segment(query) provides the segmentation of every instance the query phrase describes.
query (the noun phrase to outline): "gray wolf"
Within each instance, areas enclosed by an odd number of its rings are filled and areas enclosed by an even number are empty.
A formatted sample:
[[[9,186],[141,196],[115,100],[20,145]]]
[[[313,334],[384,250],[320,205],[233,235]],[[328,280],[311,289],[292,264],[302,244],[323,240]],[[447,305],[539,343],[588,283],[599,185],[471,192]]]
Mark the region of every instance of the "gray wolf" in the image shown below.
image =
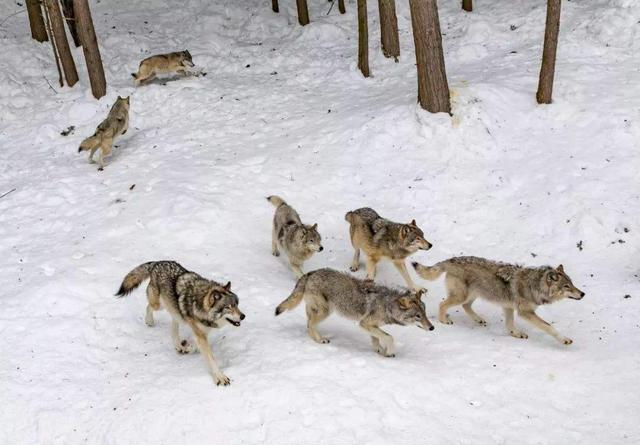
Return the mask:
[[[285,311],[294,309],[304,298],[306,305],[308,335],[317,343],[329,343],[329,339],[322,336],[316,331],[316,326],[334,311],[350,319],[356,320],[359,324],[371,337],[373,348],[377,353],[387,357],[395,356],[393,338],[379,327],[383,325],[394,324],[406,326],[414,325],[426,330],[434,330],[425,313],[425,307],[421,300],[422,291],[400,290],[378,285],[369,280],[358,279],[348,274],[325,268],[307,273],[299,279],[291,295],[276,307],[275,314],[277,316]]]
[[[95,133],[81,142],[78,153],[90,149],[89,162],[93,163],[93,157],[95,152],[100,149],[99,165],[100,164],[99,170],[103,170],[104,166],[104,157],[111,153],[113,142],[116,137],[123,135],[127,132],[129,121],[130,97],[124,98],[119,96],[111,108],[106,119],[103,120],[98,126]]]
[[[272,253],[275,257],[280,255],[279,247],[287,254],[291,269],[299,279],[303,275],[302,268],[303,263],[307,260],[316,252],[320,252],[324,249],[321,243],[321,236],[317,229],[317,224],[309,225],[303,224],[297,212],[281,198],[277,196],[270,196],[266,199],[275,206],[276,210],[274,215],[272,233]]]
[[[231,291],[230,281],[225,285],[206,279],[195,273],[188,271],[175,261],[157,261],[141,264],[126,275],[116,295],[120,297],[127,295],[145,280],[150,279],[146,291],[148,300],[145,321],[148,326],[155,326],[153,312],[165,308],[172,317],[171,333],[175,349],[180,353],[192,353],[199,349],[205,359],[217,385],[229,385],[231,380],[220,371],[209,345],[207,337],[210,330],[223,327],[228,324],[238,327],[245,316],[238,307],[238,296]],[[192,346],[188,341],[180,339],[179,324],[185,324],[190,327],[194,335],[197,347]]]
[[[535,267],[527,267],[498,262],[476,257],[455,257],[428,267],[416,263],[412,263],[418,275],[427,280],[434,280],[444,273],[448,297],[439,305],[439,320],[446,324],[453,324],[447,312],[450,307],[461,305],[467,314],[476,322],[482,325],[487,324],[471,307],[475,299],[479,297],[502,306],[504,311],[506,327],[511,336],[525,339],[529,337],[514,326],[514,310],[522,318],[553,337],[561,343],[568,345],[572,343],[571,339],[563,336],[553,327],[534,312],[538,306],[549,304],[564,298],[579,300],[586,294],[575,287],[561,264],[555,268],[549,266]]]
[[[373,280],[376,274],[376,264],[383,258],[388,258],[398,270],[409,287],[420,289],[412,280],[405,265],[405,258],[419,250],[429,250],[433,245],[424,238],[424,234],[413,219],[409,224],[396,223],[382,217],[371,208],[362,208],[348,212],[345,216],[346,221],[350,223],[350,236],[355,252],[350,270],[354,272],[359,269],[360,249],[364,251],[367,256],[366,266],[367,278]]]
[[[185,51],[156,55],[149,57],[141,61],[137,73],[132,73],[132,77],[134,77],[136,86],[144,82],[151,80],[159,74],[179,73],[186,76],[192,72],[188,70],[194,67],[191,55],[187,49]]]

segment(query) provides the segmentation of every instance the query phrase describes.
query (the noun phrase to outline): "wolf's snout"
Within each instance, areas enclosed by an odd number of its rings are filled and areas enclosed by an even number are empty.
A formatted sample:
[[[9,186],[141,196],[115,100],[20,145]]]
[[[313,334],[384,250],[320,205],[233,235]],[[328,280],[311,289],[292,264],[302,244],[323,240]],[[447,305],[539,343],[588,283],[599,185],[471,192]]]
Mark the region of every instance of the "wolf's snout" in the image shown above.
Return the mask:
[[[319,249],[320,252],[324,250],[323,246],[320,246]]]
[[[585,296],[585,292],[582,292],[581,290],[580,294],[580,298],[583,298]]]
[[[240,320],[244,320],[245,319],[245,315],[243,314],[240,315]]]
[[[426,245],[427,246],[422,249],[424,250],[429,250],[434,246],[431,243],[427,242]]]
[[[429,331],[433,331],[435,328],[433,325],[429,327]]]
[[[411,263],[411,264],[414,269],[418,269],[417,268],[419,265],[419,263],[415,261],[414,261],[412,262]]]

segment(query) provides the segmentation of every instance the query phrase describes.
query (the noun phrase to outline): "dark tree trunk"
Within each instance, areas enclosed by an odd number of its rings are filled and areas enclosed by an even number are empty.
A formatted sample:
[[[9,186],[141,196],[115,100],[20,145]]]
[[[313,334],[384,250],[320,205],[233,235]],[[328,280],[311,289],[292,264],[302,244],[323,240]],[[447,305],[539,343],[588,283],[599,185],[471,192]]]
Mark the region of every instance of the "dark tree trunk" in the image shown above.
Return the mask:
[[[82,45],[90,80],[92,93],[97,100],[106,94],[106,82],[101,58],[90,11],[87,0],[73,0],[73,5],[77,22],[77,27]]]
[[[298,22],[299,20],[300,25],[304,26],[308,24],[309,22],[309,17],[308,12],[307,1],[305,0],[296,0],[298,17]]]
[[[446,74],[437,6],[436,0],[409,0],[416,54],[418,78],[418,97],[421,107],[433,113],[444,112],[451,114],[450,104],[449,91]]]
[[[39,42],[43,42],[48,40],[47,32],[46,29],[42,13],[42,9],[39,0],[27,0],[26,3],[32,38]]]
[[[74,10],[73,7],[73,0],[61,0],[62,8],[66,23],[75,45],[77,47],[81,46],[81,44],[77,30]]]
[[[48,40],[50,40],[59,77],[59,83],[60,87],[64,87],[64,82],[62,70],[61,68],[59,54],[56,46],[56,42],[54,36],[51,25],[51,20],[49,14],[48,9],[45,5],[43,9],[44,20],[47,32],[49,37]]]
[[[547,11],[542,62],[540,71],[538,88],[536,96],[538,104],[550,104],[552,101],[552,95],[554,78],[556,55],[559,31],[561,6],[561,0],[547,0]]]
[[[45,0],[46,7],[48,12],[52,34],[51,39],[55,42],[55,46],[59,55],[67,85],[71,87],[78,81],[78,76],[73,58],[69,46],[64,26],[64,22],[62,17],[58,0]]]
[[[345,4],[344,0],[339,0],[338,3],[339,11],[341,14],[345,14],[346,12]]]
[[[273,12],[278,13],[279,11],[279,7],[278,0],[272,0],[272,8]]]
[[[468,12],[472,12],[473,9],[472,4],[472,0],[462,0],[462,9]]]
[[[368,29],[367,6],[366,0],[357,0],[358,30],[359,39],[358,42],[358,67],[361,71],[364,77],[370,77],[368,50]]]
[[[385,57],[389,58],[393,57],[397,62],[400,54],[400,50],[397,19],[395,4],[395,0],[378,0],[381,32],[381,44],[383,53]]]

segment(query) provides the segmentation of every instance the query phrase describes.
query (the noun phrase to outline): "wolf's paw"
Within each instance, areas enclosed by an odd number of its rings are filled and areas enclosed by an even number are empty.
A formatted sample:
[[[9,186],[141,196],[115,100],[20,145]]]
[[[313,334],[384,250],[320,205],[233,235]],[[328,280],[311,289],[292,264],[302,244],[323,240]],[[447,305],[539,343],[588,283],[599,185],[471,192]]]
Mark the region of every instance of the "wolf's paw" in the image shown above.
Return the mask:
[[[96,170],[100,172],[104,170],[104,167],[100,167]]]
[[[280,252],[278,251],[272,251],[272,255],[276,257],[279,257],[280,256]]]
[[[528,338],[528,335],[525,333],[521,331],[510,331],[509,334],[515,338],[526,339]]]
[[[351,265],[353,266],[350,266],[349,270],[352,272],[357,272],[359,270],[359,266],[355,265],[357,266]]]
[[[197,348],[186,340],[182,340],[179,346],[176,347],[176,351],[181,354],[188,354],[193,353],[197,351]]]
[[[330,339],[325,337],[320,337],[319,339],[315,340],[317,343],[322,344],[328,344],[330,343]]]
[[[444,324],[448,325],[452,325],[453,323],[453,322],[448,314],[443,318],[439,318],[439,321]]]
[[[219,374],[214,376],[214,380],[217,386],[226,386],[230,385],[230,379],[225,375],[221,373]]]
[[[565,345],[571,345],[573,342],[573,340],[569,338],[561,338],[560,341]]]
[[[487,326],[487,324],[486,320],[482,319],[483,318],[479,318],[474,320],[481,326]]]
[[[145,324],[149,327],[154,327],[155,325],[155,320],[151,317],[145,317]]]

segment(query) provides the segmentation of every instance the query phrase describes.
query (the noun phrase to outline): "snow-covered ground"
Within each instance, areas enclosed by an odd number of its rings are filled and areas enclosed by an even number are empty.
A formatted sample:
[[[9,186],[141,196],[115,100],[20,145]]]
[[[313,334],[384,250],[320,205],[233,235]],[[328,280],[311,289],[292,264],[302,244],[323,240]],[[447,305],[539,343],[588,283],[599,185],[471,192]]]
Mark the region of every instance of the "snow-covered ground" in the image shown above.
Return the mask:
[[[278,444],[487,443],[639,443],[640,402],[640,3],[635,0],[564,1],[553,105],[537,106],[535,99],[545,13],[544,0],[478,1],[474,13],[461,12],[458,1],[439,1],[454,117],[428,114],[416,105],[416,69],[407,1],[397,1],[402,52],[399,64],[380,55],[376,1],[369,1],[372,79],[363,79],[357,70],[355,1],[343,17],[323,0],[310,0],[311,25],[297,26],[294,0],[281,0],[281,14],[272,14],[269,0],[129,1],[91,2],[109,88],[106,98],[92,99],[80,50],[74,49],[82,82],[73,88],[58,88],[50,45],[31,41],[25,12],[8,18],[0,27],[0,194],[16,189],[0,199],[0,443],[265,443]],[[292,290],[295,279],[283,260],[270,256],[271,206],[263,197],[279,193],[298,209],[304,221],[318,223],[326,249],[307,264],[307,270],[327,265],[345,271],[352,255],[344,212],[369,205],[391,219],[408,222],[414,217],[436,247],[413,257],[426,265],[460,253],[534,265],[561,263],[587,296],[581,301],[565,301],[538,311],[575,342],[567,347],[518,320],[530,339],[520,341],[505,334],[501,310],[482,302],[475,303],[490,325],[478,328],[460,311],[451,311],[454,326],[437,324],[435,315],[444,290],[441,282],[428,283],[427,310],[437,329],[430,334],[415,328],[389,327],[397,342],[397,358],[385,359],[372,352],[368,338],[355,324],[333,316],[319,327],[332,343],[318,346],[306,336],[303,308],[274,319],[273,308]],[[171,258],[206,276],[232,282],[247,318],[241,327],[214,332],[209,338],[223,371],[233,380],[230,388],[215,387],[200,355],[180,356],[172,349],[166,312],[154,329],[144,326],[144,287],[125,300],[112,297],[125,273],[141,262]],[[78,143],[93,131],[117,96],[131,94],[130,130],[120,141],[103,173],[77,152]],[[186,49],[209,75],[133,89],[130,73],[149,54]],[[387,263],[380,264],[379,281],[401,286],[401,276]],[[0,4],[0,20],[24,7],[13,1]],[[66,137],[59,134],[72,124],[76,130]]]

